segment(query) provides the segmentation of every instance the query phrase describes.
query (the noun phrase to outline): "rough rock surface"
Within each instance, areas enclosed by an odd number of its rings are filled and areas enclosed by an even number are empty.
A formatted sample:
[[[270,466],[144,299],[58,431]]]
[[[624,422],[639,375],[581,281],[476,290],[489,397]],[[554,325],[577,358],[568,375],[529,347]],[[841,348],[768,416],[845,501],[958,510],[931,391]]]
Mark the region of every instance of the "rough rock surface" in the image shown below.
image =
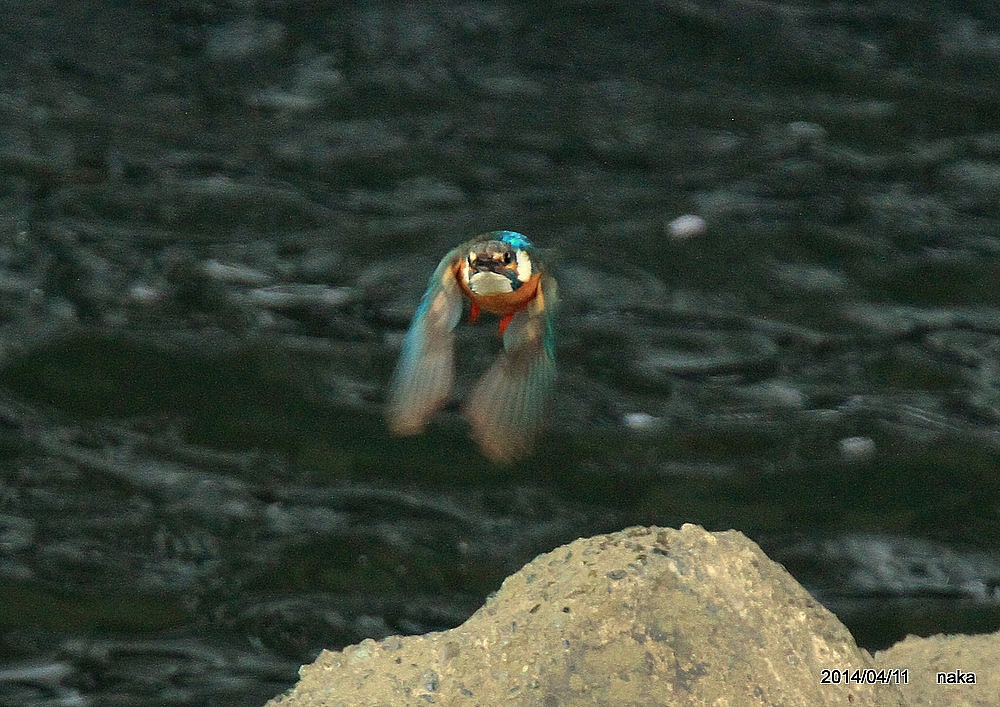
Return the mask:
[[[885,651],[878,652],[875,657],[879,665],[910,667],[908,684],[901,686],[907,705],[947,705],[955,707],[985,707],[1000,704],[1000,676],[998,656],[1000,633],[984,635],[933,636],[928,638],[910,636]],[[961,674],[966,682],[938,684],[937,673],[944,673],[946,681],[950,675],[957,679]],[[968,682],[970,674],[974,676],[975,684]]]
[[[445,632],[364,641],[339,652],[324,651],[314,664],[302,667],[299,686],[268,704],[301,707],[309,705],[495,704],[558,705],[738,705],[903,704],[902,693],[893,685],[820,685],[821,669],[876,668],[873,658],[859,647],[833,614],[816,602],[788,573],[739,532],[710,533],[689,523],[680,529],[637,528],[575,541],[535,559],[505,581],[499,591],[463,625]]]

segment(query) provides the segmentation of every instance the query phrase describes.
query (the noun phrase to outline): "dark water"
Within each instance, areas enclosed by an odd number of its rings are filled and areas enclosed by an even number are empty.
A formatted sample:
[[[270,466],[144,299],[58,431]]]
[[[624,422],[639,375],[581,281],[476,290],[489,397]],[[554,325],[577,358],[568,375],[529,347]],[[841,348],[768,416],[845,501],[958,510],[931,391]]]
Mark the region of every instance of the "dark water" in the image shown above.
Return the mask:
[[[994,631],[1000,623],[1000,48],[993,4],[729,2],[462,4],[0,3],[0,515],[0,694],[3,704],[258,704],[294,683],[300,662],[363,638],[447,628],[461,623],[505,577],[537,554],[577,537],[644,523],[741,530],[762,545],[874,650],[911,633]],[[475,233],[498,228],[522,230],[543,247],[560,283],[559,389],[550,427],[529,463],[495,468],[479,456],[454,408],[444,412],[423,438],[387,437],[379,409],[403,332],[438,257]],[[498,346],[489,323],[461,329],[459,397]],[[677,234],[670,224],[684,213],[704,218],[704,232]]]

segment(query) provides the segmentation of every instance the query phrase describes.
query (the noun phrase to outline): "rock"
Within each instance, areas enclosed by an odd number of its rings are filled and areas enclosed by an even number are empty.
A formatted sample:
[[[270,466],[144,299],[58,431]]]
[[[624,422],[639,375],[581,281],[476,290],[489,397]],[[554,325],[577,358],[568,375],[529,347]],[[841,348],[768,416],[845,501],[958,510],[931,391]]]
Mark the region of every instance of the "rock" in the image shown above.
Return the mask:
[[[673,219],[666,224],[665,229],[667,234],[672,240],[681,241],[697,236],[704,235],[707,229],[707,222],[700,216],[693,214],[684,214]]]
[[[895,667],[902,669],[909,667],[908,683],[900,687],[908,705],[947,705],[971,707],[995,705],[1000,694],[1000,673],[996,669],[998,662],[998,634],[983,635],[934,636],[926,638],[911,636],[876,655],[876,660],[888,669]]]
[[[738,531],[711,533],[689,523],[680,529],[635,528],[573,542],[535,559],[504,582],[500,590],[464,624],[446,632],[366,641],[338,652],[324,651],[314,664],[302,667],[298,687],[268,704],[288,706],[467,704],[578,705],[827,704],[880,705],[904,704],[896,685],[820,684],[822,669],[868,669],[877,667],[870,655],[857,647],[849,632],[778,564]]]

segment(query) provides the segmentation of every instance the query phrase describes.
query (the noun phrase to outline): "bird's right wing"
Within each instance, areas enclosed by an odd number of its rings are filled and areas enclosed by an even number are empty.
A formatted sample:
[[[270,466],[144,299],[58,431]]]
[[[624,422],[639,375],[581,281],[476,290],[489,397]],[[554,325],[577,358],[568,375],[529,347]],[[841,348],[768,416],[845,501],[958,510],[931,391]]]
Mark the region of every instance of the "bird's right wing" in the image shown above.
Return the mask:
[[[454,382],[454,329],[461,316],[463,295],[457,282],[455,264],[462,247],[450,251],[437,267],[406,334],[397,366],[390,387],[387,417],[390,431],[399,435],[409,435],[421,432],[428,420],[446,401]]]

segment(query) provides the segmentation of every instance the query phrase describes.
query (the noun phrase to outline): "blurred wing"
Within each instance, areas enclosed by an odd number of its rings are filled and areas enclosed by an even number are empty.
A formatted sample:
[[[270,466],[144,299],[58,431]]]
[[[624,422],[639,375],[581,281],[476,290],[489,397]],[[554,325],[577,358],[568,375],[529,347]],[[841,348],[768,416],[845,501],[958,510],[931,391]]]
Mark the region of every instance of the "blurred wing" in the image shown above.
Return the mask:
[[[387,415],[389,428],[393,434],[407,435],[420,433],[428,420],[446,401],[452,387],[454,378],[454,329],[461,315],[463,296],[456,279],[454,265],[458,249],[454,249],[441,261],[431,278],[430,284],[410,325],[390,387]]]
[[[496,462],[510,462],[527,456],[544,415],[546,403],[553,389],[556,373],[554,350],[554,321],[556,301],[555,279],[543,277],[536,297],[510,321],[503,338],[504,350],[493,365],[475,386],[464,410],[471,427],[472,434],[487,457]]]

